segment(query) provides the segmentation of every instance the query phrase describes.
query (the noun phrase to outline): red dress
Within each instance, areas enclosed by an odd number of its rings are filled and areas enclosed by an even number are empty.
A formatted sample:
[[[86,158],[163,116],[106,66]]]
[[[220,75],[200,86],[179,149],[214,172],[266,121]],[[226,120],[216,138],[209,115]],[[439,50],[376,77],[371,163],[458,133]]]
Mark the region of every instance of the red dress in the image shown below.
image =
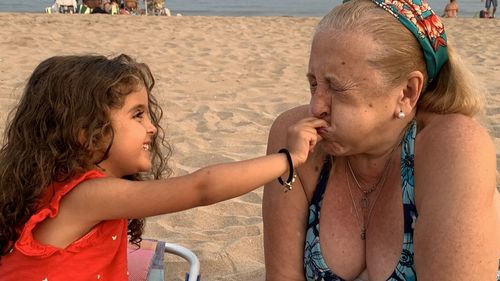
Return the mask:
[[[55,194],[48,204],[31,217],[24,227],[20,237],[16,242],[13,251],[0,259],[0,280],[5,281],[15,280],[32,281],[49,281],[128,280],[127,263],[127,227],[128,223],[126,219],[103,221],[97,225],[83,237],[75,241],[63,249],[48,245],[42,244],[34,240],[32,231],[37,224],[49,217],[55,217],[59,210],[60,202],[63,197],[76,186],[83,181],[95,178],[106,177],[102,172],[91,170],[82,175],[77,176],[63,183],[54,184]]]

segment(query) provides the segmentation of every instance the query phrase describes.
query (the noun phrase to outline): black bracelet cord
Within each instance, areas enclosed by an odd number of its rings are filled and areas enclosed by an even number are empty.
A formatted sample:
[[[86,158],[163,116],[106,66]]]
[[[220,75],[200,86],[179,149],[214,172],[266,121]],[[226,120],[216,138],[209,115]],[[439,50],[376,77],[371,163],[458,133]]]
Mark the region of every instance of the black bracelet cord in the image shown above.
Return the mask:
[[[287,148],[283,148],[278,151],[278,153],[283,153],[286,155],[289,166],[289,175],[287,181],[286,179],[286,183],[281,177],[278,177],[278,182],[287,189],[284,190],[287,191],[292,189],[292,185],[295,180],[295,177],[293,163],[290,153]]]

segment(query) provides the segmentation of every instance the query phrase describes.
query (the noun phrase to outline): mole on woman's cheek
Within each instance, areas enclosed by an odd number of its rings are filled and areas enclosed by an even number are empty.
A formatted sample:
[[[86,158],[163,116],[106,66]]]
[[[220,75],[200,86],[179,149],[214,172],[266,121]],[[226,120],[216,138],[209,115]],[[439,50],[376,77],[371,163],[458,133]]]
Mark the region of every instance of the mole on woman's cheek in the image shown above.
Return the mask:
[[[373,104],[369,103],[369,107],[372,108],[373,108]]]
[[[343,61],[340,63],[343,65],[347,64]]]

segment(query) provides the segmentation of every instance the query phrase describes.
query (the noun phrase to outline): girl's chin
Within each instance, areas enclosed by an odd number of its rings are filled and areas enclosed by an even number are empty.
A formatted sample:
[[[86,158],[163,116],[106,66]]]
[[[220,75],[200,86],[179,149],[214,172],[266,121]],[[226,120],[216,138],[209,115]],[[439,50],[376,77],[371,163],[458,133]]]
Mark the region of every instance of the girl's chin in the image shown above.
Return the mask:
[[[150,172],[152,167],[150,166],[152,165],[147,165],[149,166],[144,166],[140,168],[138,172],[141,173],[143,173]]]
[[[138,167],[137,168],[137,169],[129,171],[130,172],[126,174],[130,175],[128,176],[140,173],[146,173],[150,172],[152,167],[151,164],[147,164],[149,165],[142,165]]]
[[[143,172],[150,172],[152,168],[152,165],[149,161],[148,164],[144,166],[142,170],[140,171]]]

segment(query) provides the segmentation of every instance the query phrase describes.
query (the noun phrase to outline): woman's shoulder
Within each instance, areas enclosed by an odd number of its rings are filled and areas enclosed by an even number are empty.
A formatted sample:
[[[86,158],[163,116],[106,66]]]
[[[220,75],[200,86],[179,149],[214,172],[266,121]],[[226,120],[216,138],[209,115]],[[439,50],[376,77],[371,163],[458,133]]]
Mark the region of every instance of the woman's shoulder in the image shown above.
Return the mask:
[[[309,105],[302,105],[287,110],[278,115],[274,121],[271,127],[269,137],[269,142],[273,142],[277,140],[286,141],[286,133],[289,127],[305,117],[310,116],[309,109]]]
[[[286,125],[290,125],[295,123],[299,120],[306,117],[312,115],[308,112],[310,112],[310,106],[308,105],[301,105],[287,110],[278,115],[273,124],[273,126]]]
[[[445,189],[451,188],[455,191],[461,187],[467,188],[467,183],[482,181],[484,188],[493,188],[496,175],[496,155],[493,141],[485,127],[476,120],[460,114],[423,114],[417,120],[419,128],[415,144],[415,172],[416,182],[425,183],[423,189],[428,189],[432,193],[433,186]]]
[[[459,161],[463,164],[463,168],[472,168],[473,163],[479,162],[491,164],[487,161],[496,161],[495,154],[495,147],[492,139],[487,130],[481,123],[474,119],[464,115],[458,114],[428,114],[418,121],[419,130],[417,134],[415,146],[415,155],[425,164],[432,163],[444,165],[448,165],[454,162],[456,167],[456,162]]]
[[[445,144],[449,146],[457,145],[461,146],[467,143],[475,143],[492,142],[492,141],[487,129],[477,120],[461,114],[445,114],[423,113],[417,119],[419,131],[417,137],[421,143],[424,143],[426,147],[432,148],[434,145],[439,146]]]

